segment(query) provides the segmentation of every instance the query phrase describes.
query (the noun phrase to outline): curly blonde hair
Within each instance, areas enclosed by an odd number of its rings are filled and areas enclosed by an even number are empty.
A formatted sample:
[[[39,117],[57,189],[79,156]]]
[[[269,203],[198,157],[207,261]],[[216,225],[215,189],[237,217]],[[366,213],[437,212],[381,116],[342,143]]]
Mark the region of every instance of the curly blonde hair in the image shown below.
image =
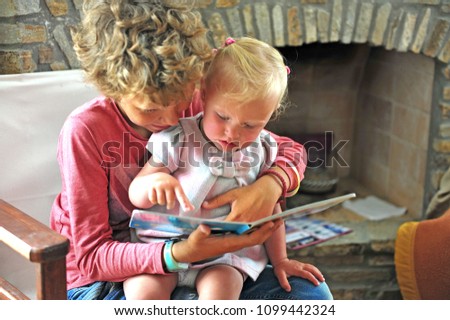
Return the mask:
[[[197,11],[192,10],[193,6],[189,1],[163,1],[90,0],[84,2],[83,9],[84,18],[78,27],[72,30],[75,51],[86,74],[86,81],[93,83],[102,94],[116,100],[129,96],[142,95],[159,104],[166,105],[175,100],[186,98],[186,88],[189,83],[196,82],[201,78],[205,64],[211,59],[211,49],[206,37],[206,30]]]
[[[282,113],[287,106],[287,85],[289,70],[285,64],[284,58],[277,49],[260,40],[248,37],[243,37],[236,40],[229,38],[228,43],[221,48],[217,50],[214,58],[211,62],[205,75],[205,81],[206,87],[213,86],[222,91],[225,96],[243,102],[247,102],[259,98],[263,99],[274,93],[279,96],[278,105],[273,115],[275,117]]]

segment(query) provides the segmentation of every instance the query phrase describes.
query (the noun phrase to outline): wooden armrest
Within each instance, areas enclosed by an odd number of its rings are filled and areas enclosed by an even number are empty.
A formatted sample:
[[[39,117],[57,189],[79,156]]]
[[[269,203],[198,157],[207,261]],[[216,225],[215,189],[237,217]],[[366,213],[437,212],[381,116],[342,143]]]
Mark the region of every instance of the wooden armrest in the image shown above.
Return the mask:
[[[1,241],[30,261],[36,263],[37,282],[36,284],[37,299],[67,299],[66,284],[66,257],[69,247],[69,240],[40,222],[6,202],[0,199],[0,241]],[[2,290],[6,290],[4,286]]]
[[[17,288],[11,284],[5,279],[1,277],[0,278],[0,300],[29,300],[29,297],[24,294]]]

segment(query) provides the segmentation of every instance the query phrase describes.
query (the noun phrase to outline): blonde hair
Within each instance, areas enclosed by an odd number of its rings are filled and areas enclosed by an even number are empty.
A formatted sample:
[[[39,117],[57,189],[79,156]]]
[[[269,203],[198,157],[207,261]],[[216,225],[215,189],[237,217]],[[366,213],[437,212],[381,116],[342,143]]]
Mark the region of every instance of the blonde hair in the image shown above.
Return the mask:
[[[72,30],[75,51],[86,74],[87,81],[93,83],[102,94],[116,100],[129,96],[142,95],[159,104],[166,105],[175,100],[186,98],[186,88],[189,83],[199,81],[203,73],[204,66],[211,58],[211,49],[206,37],[206,32],[199,13],[192,10],[193,5],[188,5],[189,1],[162,1],[91,0],[84,2],[83,11],[84,17],[78,28]]]
[[[257,98],[265,98],[273,94],[279,94],[278,106],[274,113],[275,118],[283,111],[286,106],[288,70],[284,62],[283,56],[273,47],[262,41],[248,37],[243,37],[235,40],[231,39],[230,43],[217,50],[215,56],[210,64],[205,76],[205,83],[207,88],[213,86],[217,89],[223,91],[225,96],[244,102],[248,102]]]

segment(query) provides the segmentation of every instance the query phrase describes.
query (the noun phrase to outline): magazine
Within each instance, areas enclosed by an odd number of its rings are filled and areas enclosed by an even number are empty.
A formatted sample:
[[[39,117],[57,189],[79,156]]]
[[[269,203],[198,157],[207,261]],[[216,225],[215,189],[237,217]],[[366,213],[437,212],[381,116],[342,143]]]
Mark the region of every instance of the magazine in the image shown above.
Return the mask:
[[[226,221],[215,219],[209,219],[194,217],[173,215],[164,213],[153,212],[148,210],[134,209],[132,215],[130,222],[130,227],[144,229],[149,229],[165,233],[167,237],[174,236],[188,235],[196,229],[200,224],[204,224],[210,227],[213,233],[230,233],[241,234],[250,232],[255,228],[269,221],[280,219],[287,219],[295,217],[299,217],[317,213],[323,211],[344,201],[355,197],[355,193],[350,193],[345,195],[324,200],[304,205],[290,209],[284,211],[253,222],[242,222]]]
[[[286,232],[286,241],[288,249],[297,250],[309,246],[324,242],[350,233],[353,231],[352,229],[338,224],[308,217],[295,217],[285,222]]]

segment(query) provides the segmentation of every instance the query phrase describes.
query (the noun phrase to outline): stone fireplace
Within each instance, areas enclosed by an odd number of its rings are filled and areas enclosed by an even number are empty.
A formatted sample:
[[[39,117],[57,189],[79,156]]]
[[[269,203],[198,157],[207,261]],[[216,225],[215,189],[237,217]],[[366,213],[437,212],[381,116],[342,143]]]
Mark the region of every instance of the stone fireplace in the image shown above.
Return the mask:
[[[331,155],[326,164],[328,170],[344,183],[346,189],[339,188],[338,181],[338,190],[355,192],[365,194],[360,189],[361,185],[370,193],[397,205],[406,207],[411,216],[418,218],[422,216],[424,201],[426,163],[428,151],[432,96],[435,66],[434,60],[424,56],[411,53],[401,53],[359,44],[346,44],[312,44],[300,47],[281,48],[288,60],[297,59],[291,66],[293,71],[289,89],[292,106],[286,110],[283,116],[269,126],[272,130],[294,138],[300,136],[325,136],[325,132],[332,133],[332,139],[326,144],[337,154]],[[307,169],[304,188],[309,181],[308,174],[315,175],[314,170]],[[310,154],[310,162],[317,162],[312,151]],[[313,150],[319,146],[313,144]]]
[[[332,134],[331,148],[345,142],[328,166],[339,180],[337,192],[355,192],[361,195],[373,194],[394,204],[408,209],[409,219],[421,219],[430,199],[438,189],[440,178],[450,165],[450,11],[450,2],[446,0],[235,0],[197,0],[195,6],[201,11],[205,25],[211,30],[210,39],[213,46],[221,46],[227,37],[253,36],[272,44],[282,52],[292,70],[289,87],[291,105],[280,119],[270,124],[270,130],[295,138],[321,139],[327,132]],[[82,0],[17,0],[0,2],[0,74],[51,71],[80,68],[73,50],[68,27],[79,22]],[[347,237],[316,246],[289,253],[293,257],[316,264],[324,273],[336,299],[371,299],[398,298],[393,260],[393,242],[399,221],[368,222],[360,225],[357,221],[348,225],[356,231]],[[346,213],[338,211],[339,222],[348,221]]]

